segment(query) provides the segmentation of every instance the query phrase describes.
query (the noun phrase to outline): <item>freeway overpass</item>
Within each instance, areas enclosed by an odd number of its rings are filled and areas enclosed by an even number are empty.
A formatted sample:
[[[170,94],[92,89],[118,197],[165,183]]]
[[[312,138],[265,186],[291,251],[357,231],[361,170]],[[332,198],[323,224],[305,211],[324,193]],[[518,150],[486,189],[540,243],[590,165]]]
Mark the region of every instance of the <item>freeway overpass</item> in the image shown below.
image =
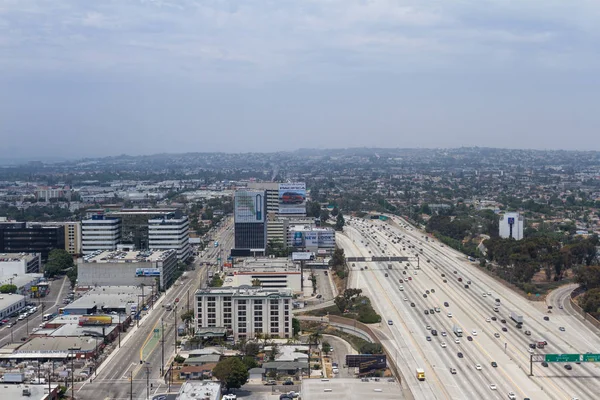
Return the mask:
[[[346,257],[346,261],[349,262],[400,262],[409,261],[409,257],[401,257],[395,256],[387,257],[383,256],[379,256],[377,257]]]

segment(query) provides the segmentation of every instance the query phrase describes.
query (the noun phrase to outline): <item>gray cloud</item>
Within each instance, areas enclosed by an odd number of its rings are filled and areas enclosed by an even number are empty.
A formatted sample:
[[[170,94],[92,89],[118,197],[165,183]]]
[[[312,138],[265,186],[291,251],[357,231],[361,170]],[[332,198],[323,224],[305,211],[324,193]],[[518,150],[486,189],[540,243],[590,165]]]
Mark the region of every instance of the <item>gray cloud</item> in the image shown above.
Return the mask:
[[[589,0],[468,1],[456,2],[404,0],[251,0],[241,1],[211,0],[109,0],[87,1],[4,0],[0,5],[0,136],[11,152],[40,153],[51,150],[66,156],[189,150],[272,150],[316,146],[356,146],[371,145],[406,146],[473,145],[582,148],[599,145],[584,140],[595,136],[599,120],[596,111],[585,112],[598,99],[599,35],[600,3]],[[98,136],[118,144],[110,146],[90,146]]]

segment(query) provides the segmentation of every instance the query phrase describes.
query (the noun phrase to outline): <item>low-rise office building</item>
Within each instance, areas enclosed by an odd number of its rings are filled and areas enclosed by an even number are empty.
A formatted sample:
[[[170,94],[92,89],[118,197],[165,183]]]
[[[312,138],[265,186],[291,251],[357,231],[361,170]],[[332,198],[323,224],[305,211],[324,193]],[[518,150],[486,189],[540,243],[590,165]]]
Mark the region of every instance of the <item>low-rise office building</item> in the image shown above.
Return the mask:
[[[190,244],[189,231],[189,222],[187,217],[178,212],[168,214],[157,218],[148,220],[148,226],[149,248],[153,250],[166,250],[173,249],[177,251],[177,258],[182,261],[188,260],[192,254],[192,249]]]
[[[93,215],[92,217],[81,222],[81,253],[87,255],[98,251],[111,250],[116,250],[118,245],[121,241],[121,220],[118,218],[109,218],[102,215]]]
[[[195,294],[196,331],[201,331],[206,328],[224,328],[234,340],[255,338],[258,334],[267,334],[275,337],[284,338],[292,338],[291,315],[293,291],[286,289],[269,289],[244,286],[239,287],[228,287],[200,289]]]
[[[41,281],[44,279],[42,274],[31,273],[33,274],[26,274],[0,277],[0,286],[7,284],[11,284],[17,286],[17,294],[21,294],[27,298],[37,298],[39,294],[43,292],[43,290],[40,286]]]
[[[236,264],[236,268],[226,269],[225,285],[234,287],[243,286],[253,286],[256,280],[260,281],[261,287],[267,289],[290,289],[295,293],[302,292],[302,279],[301,272],[298,265],[287,259],[277,258],[260,258],[256,259],[245,259],[242,265]]]
[[[41,253],[0,253],[0,277],[5,276],[9,276],[20,275],[28,273],[36,273],[40,271],[41,267]]]
[[[144,251],[109,251],[97,252],[78,259],[78,286],[136,286],[143,284],[148,287],[158,285],[162,289],[166,289],[173,283],[178,262],[176,250],[157,251],[148,250]]]
[[[138,303],[141,307],[149,302],[152,294],[152,287],[128,286],[114,286],[112,287],[96,287],[88,291],[81,297],[63,308],[63,315],[84,315],[115,312],[129,315],[134,310],[138,310]]]
[[[0,294],[0,319],[3,319],[19,313],[26,305],[26,300],[25,296],[17,294]]]

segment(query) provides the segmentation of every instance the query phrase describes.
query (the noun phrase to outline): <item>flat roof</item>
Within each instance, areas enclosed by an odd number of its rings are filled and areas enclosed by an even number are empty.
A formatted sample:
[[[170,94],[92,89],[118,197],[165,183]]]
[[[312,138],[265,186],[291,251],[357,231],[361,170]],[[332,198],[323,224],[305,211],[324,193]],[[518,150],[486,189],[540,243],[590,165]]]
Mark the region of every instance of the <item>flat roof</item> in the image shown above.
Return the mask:
[[[181,386],[178,397],[179,400],[196,400],[201,399],[220,400],[221,390],[221,383],[214,381],[202,381],[198,382],[188,381]]]
[[[35,273],[31,273],[29,274],[25,274],[14,276],[4,276],[0,277],[0,286],[6,284],[13,284],[20,288],[32,282],[38,282],[42,277],[43,279],[43,274]]]
[[[286,288],[276,289],[258,288],[245,285],[237,287],[224,287],[204,288],[196,290],[196,295],[201,294],[230,294],[233,296],[246,297],[250,296],[255,297],[266,297],[271,295],[282,296],[292,296],[292,290]]]
[[[34,337],[15,350],[13,354],[34,354],[39,355],[57,353],[66,354],[70,353],[69,349],[76,348],[75,352],[79,352],[94,351],[96,344],[96,339],[88,336],[80,337],[56,337],[46,336],[44,337]]]
[[[133,251],[104,251],[98,254],[93,254],[83,257],[82,261],[85,263],[125,263],[162,261],[172,254],[177,252],[173,249],[168,250],[155,250]]]
[[[303,379],[301,391],[303,400],[352,399],[391,400],[396,400],[406,398],[403,393],[402,389],[396,381],[391,382],[386,378],[380,378],[379,382],[372,380],[368,382],[364,382],[359,379],[343,378],[337,378],[333,379]]]
[[[138,296],[142,294],[142,288],[137,286],[109,286],[107,287],[96,287],[84,293],[81,297],[63,308],[67,311],[73,309],[90,309],[96,306],[99,310],[103,307],[108,308],[124,308],[128,303],[137,304]],[[152,288],[150,286],[143,290],[145,295],[151,295]]]
[[[17,294],[0,294],[0,309],[4,309],[16,303],[25,299],[25,296]]]
[[[39,257],[39,254],[35,253],[0,253],[0,263],[3,262],[9,262],[16,261],[25,260],[28,262],[34,259]]]
[[[32,384],[21,384],[15,385],[13,384],[3,385],[2,392],[2,397],[9,399],[17,399],[40,400],[48,398],[48,383],[36,385]],[[31,394],[32,395],[23,395],[23,389],[28,388]],[[50,385],[52,392],[57,388],[58,384],[52,383]]]

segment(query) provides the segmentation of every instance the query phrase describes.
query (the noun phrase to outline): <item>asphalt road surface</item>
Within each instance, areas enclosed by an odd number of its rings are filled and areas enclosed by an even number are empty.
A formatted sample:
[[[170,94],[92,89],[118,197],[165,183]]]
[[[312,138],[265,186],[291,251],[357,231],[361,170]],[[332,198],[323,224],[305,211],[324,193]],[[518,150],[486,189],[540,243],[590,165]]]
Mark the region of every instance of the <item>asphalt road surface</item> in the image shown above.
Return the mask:
[[[351,271],[349,287],[358,287],[364,290],[382,316],[384,323],[377,329],[390,339],[383,343],[392,354],[396,354],[399,366],[415,398],[438,399],[507,398],[509,392],[515,392],[516,398],[561,399],[576,397],[580,399],[593,399],[600,388],[600,373],[596,365],[590,363],[572,364],[573,370],[566,370],[563,364],[551,364],[545,368],[539,363],[533,363],[533,377],[529,377],[529,344],[539,340],[548,341],[546,348],[533,350],[535,354],[597,353],[600,348],[600,339],[579,319],[567,313],[548,314],[499,282],[480,271],[477,264],[469,262],[464,255],[430,238],[425,242],[425,234],[395,216],[392,224],[380,221],[351,219],[339,237],[338,244],[344,247],[347,256],[409,256],[408,262],[393,262],[391,270],[385,262],[358,263]],[[511,311],[523,316],[524,322],[520,330],[510,318]],[[416,367],[425,368],[426,379],[423,383],[416,380]],[[452,332],[456,324],[465,334],[458,339]],[[498,313],[493,310],[497,298],[501,300]],[[441,312],[424,313],[438,307]],[[433,336],[430,329],[438,330],[438,336]],[[451,374],[449,368],[456,368],[457,374]],[[491,366],[492,360],[499,365],[495,368]],[[441,336],[442,331],[448,332],[446,337]],[[463,286],[470,280],[469,289]],[[491,389],[490,384],[496,385],[496,390]]]
[[[103,400],[129,399],[131,391],[133,399],[145,399],[163,393],[178,389],[168,385],[160,372],[163,367],[167,370],[170,363],[175,354],[176,331],[175,327],[181,323],[180,313],[186,311],[188,294],[190,299],[190,309],[193,309],[193,295],[196,289],[205,283],[207,266],[199,267],[198,265],[205,262],[216,263],[216,258],[219,252],[208,250],[204,256],[197,260],[195,270],[186,272],[186,279],[180,278],[159,300],[155,306],[140,322],[140,326],[132,328],[122,338],[121,347],[108,357],[106,361],[101,365],[96,376],[82,384],[76,384],[75,397],[80,399]],[[163,359],[162,334],[161,340],[151,353],[142,358],[141,350],[155,331],[164,325],[164,364]],[[225,244],[232,243],[232,230],[225,226],[216,235],[218,241]],[[173,311],[168,311],[162,306],[169,303],[174,305],[176,297],[181,300]],[[133,376],[133,386],[129,379]]]

